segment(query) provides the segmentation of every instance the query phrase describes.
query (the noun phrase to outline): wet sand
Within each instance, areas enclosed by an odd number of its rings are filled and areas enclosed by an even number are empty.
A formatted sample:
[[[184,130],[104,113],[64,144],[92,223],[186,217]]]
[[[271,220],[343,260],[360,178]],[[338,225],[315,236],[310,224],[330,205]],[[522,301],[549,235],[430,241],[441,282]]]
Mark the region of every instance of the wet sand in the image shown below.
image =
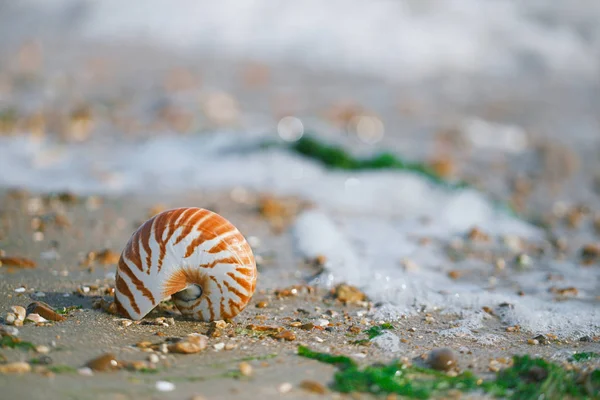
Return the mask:
[[[296,355],[297,345],[304,344],[316,350],[349,355],[363,365],[402,357],[417,363],[434,348],[449,347],[457,352],[460,370],[468,369],[485,378],[516,354],[529,354],[558,360],[573,352],[599,351],[597,342],[551,340],[546,344],[531,345],[532,334],[525,332],[509,332],[492,314],[485,318],[478,332],[481,337],[491,333],[500,337],[495,343],[485,344],[471,338],[443,337],[438,332],[455,326],[460,316],[433,311],[392,322],[401,341],[401,351],[393,355],[373,345],[363,346],[350,343],[367,337],[362,331],[379,322],[368,319],[367,312],[376,306],[371,303],[345,305],[324,289],[306,288],[305,279],[315,274],[315,267],[294,255],[292,241],[288,232],[274,233],[271,225],[258,211],[258,196],[250,195],[244,203],[234,202],[229,194],[219,193],[162,199],[161,206],[169,208],[185,204],[211,208],[226,216],[248,237],[260,238],[260,244],[253,238],[259,262],[259,277],[257,291],[248,308],[235,318],[219,337],[210,337],[208,349],[189,355],[155,352],[160,357],[156,373],[129,371],[97,372],[92,376],[80,376],[76,371],[49,373],[44,366],[34,366],[34,372],[16,376],[8,375],[0,376],[4,396],[30,398],[125,399],[134,398],[185,399],[197,394],[209,399],[254,397],[279,398],[288,382],[292,389],[285,394],[285,398],[305,398],[308,393],[299,384],[306,379],[326,385],[331,382],[334,368]],[[144,319],[147,324],[160,317],[174,317],[174,325],[162,326],[129,323],[92,306],[101,296],[110,302],[110,296],[102,295],[102,289],[114,286],[115,265],[85,261],[87,253],[109,249],[118,254],[131,233],[156,204],[140,198],[124,197],[110,199],[77,197],[66,202],[44,196],[5,191],[1,194],[2,214],[1,218],[2,248],[6,255],[28,257],[38,265],[32,269],[1,267],[0,308],[5,312],[12,305],[26,306],[34,300],[43,300],[55,308],[81,306],[69,314],[66,321],[40,326],[31,323],[19,328],[19,337],[36,345],[48,345],[52,365],[82,368],[90,359],[110,351],[122,361],[146,360],[150,354],[135,345],[141,342],[163,343],[169,338],[210,332],[210,324],[184,320],[167,305]],[[266,334],[248,329],[250,324],[280,327],[293,332],[295,340],[279,341]],[[1,353],[11,362],[29,361],[42,355],[15,349],[1,349]],[[293,322],[320,324],[323,319],[329,320],[327,329],[317,327],[307,331]],[[173,392],[158,392],[156,381],[167,381],[176,385]],[[246,361],[252,366],[251,377],[239,376],[239,363]],[[58,226],[52,218],[58,214],[65,216],[70,226],[62,219]],[[59,259],[44,259],[52,247]],[[44,222],[42,230],[35,221],[36,216],[42,216]],[[284,289],[298,284],[296,295]],[[217,350],[221,343],[235,348]],[[25,293],[14,292],[19,287],[25,287]]]

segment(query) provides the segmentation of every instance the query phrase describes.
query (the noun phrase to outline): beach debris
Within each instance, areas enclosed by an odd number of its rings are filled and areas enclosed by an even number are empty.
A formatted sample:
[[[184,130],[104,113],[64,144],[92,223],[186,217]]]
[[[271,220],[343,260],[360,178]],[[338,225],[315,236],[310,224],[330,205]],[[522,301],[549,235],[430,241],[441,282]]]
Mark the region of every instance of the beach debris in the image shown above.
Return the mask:
[[[549,292],[556,294],[563,297],[576,296],[577,296],[579,292],[577,288],[573,287],[568,287],[562,288],[550,287]]]
[[[151,273],[134,276],[128,263],[120,262],[117,267],[115,282],[115,302],[118,312],[124,317],[136,320],[143,318],[163,300],[170,297],[183,316],[203,321],[223,320],[233,318],[247,306],[255,290],[257,275],[255,260],[251,249],[246,240],[232,224],[220,215],[205,209],[190,207],[185,207],[165,211],[148,220],[138,228],[124,250],[132,264],[139,265],[140,269]],[[192,252],[218,254],[214,258],[201,265],[185,266],[175,261],[189,256]],[[161,266],[174,263],[180,265],[168,275],[159,273]],[[227,265],[230,270],[225,274],[219,273],[215,265]],[[211,304],[228,304],[224,307],[206,307],[207,302]],[[174,246],[182,240],[189,243],[188,247]],[[209,290],[215,283],[222,290]],[[195,229],[189,228],[196,223],[201,224]],[[124,304],[134,304],[134,307],[125,307]],[[155,256],[151,256],[151,249],[155,249]],[[162,233],[158,234],[148,234],[149,231]],[[135,284],[128,283],[133,279]]]
[[[253,331],[260,332],[274,333],[278,333],[284,330],[284,328],[280,326],[260,325],[250,324],[246,326],[246,329]]]
[[[87,362],[85,366],[89,368],[93,371],[99,372],[103,372],[114,371],[119,369],[123,366],[117,359],[113,353],[105,353]]]
[[[310,331],[310,330],[314,329],[315,325],[314,324],[309,322],[310,323],[307,323],[299,325],[300,329],[306,330]]]
[[[273,338],[278,340],[293,341],[297,338],[296,337],[295,333],[289,330],[284,330],[272,336]]]
[[[260,301],[256,304],[256,308],[265,308],[270,304],[266,301]]]
[[[208,345],[208,339],[205,335],[197,334],[190,334],[185,338],[177,342],[168,345],[168,351],[173,353],[186,354],[193,354],[205,350]]]
[[[54,321],[58,321],[58,322],[66,320],[64,316],[58,313],[50,306],[46,303],[40,301],[36,301],[29,304],[27,308],[27,314],[36,314],[42,317],[47,320]]]
[[[587,244],[582,247],[581,252],[581,258],[584,264],[591,264],[599,260],[600,260],[600,246],[593,244]]]
[[[28,269],[34,268],[38,265],[32,260],[27,258],[21,257],[16,257],[0,256],[0,267],[4,266],[5,267],[15,267],[17,268]]]
[[[474,242],[489,242],[490,240],[490,236],[479,228],[477,227],[473,227],[468,233],[467,235],[468,239]]]
[[[273,232],[277,234],[282,233],[284,229],[292,223],[296,215],[300,212],[304,205],[295,198],[280,198],[273,195],[263,195],[258,202],[259,213],[269,224]]]
[[[155,385],[156,389],[161,392],[170,392],[175,390],[175,386],[173,383],[166,381],[157,381]]]
[[[104,249],[96,254],[96,259],[100,264],[105,265],[114,265],[118,264],[120,256],[121,255],[109,249]]]
[[[213,347],[216,351],[220,351],[224,349],[225,347],[225,343],[221,342],[219,343],[217,343],[213,345]]]
[[[252,375],[253,371],[253,369],[251,365],[247,362],[240,362],[238,366],[240,373],[244,376],[248,377]]]
[[[323,395],[327,393],[327,391],[326,387],[322,384],[318,382],[311,380],[304,380],[300,383],[299,387],[309,392],[310,392]]]
[[[26,362],[11,362],[13,363],[0,364],[0,374],[20,374],[27,373],[31,371],[31,365]]]
[[[435,349],[430,352],[427,359],[427,363],[431,368],[442,371],[448,371],[455,368],[457,365],[457,358],[453,350],[446,348],[438,348],[440,349]]]
[[[339,284],[334,288],[333,293],[334,297],[338,300],[344,303],[353,303],[355,304],[363,302],[366,300],[366,295],[359,289],[357,287],[346,284]]]
[[[29,321],[33,322],[37,324],[42,324],[46,322],[48,322],[48,320],[36,313],[32,313],[28,314],[25,320],[25,321]]]

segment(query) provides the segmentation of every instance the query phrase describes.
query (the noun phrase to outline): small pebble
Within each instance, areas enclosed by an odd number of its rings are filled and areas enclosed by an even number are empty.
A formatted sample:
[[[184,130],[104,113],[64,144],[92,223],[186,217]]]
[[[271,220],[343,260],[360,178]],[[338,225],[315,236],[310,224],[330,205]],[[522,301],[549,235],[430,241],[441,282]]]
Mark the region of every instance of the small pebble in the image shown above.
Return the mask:
[[[225,347],[225,343],[221,342],[222,343],[217,343],[213,345],[213,348],[218,351],[223,350]]]
[[[50,352],[50,348],[48,346],[42,345],[37,345],[35,349],[37,353],[44,354],[46,354]]]
[[[273,338],[280,340],[281,339],[287,341],[292,341],[296,339],[296,334],[295,336],[294,332],[287,330],[283,330],[285,331],[282,331],[273,336]]]
[[[14,363],[0,364],[0,374],[17,374],[26,373],[31,371],[31,365],[25,362],[12,362]]]
[[[441,348],[439,349],[435,349],[430,352],[427,361],[431,368],[442,371],[448,371],[456,367],[457,363],[457,359],[454,353],[451,349],[447,348]]]
[[[248,377],[252,375],[253,369],[251,365],[247,362],[241,362],[238,366],[241,374]]]
[[[23,287],[18,287],[20,288],[16,288],[14,291],[17,293],[23,293],[27,290]]]
[[[300,387],[305,390],[311,392],[319,394],[326,394],[327,390],[324,385],[318,382],[310,380],[305,380],[300,383]]]
[[[267,307],[269,303],[265,301],[261,301],[256,304],[257,309],[258,308],[265,308]]]
[[[186,354],[190,354],[197,353],[206,349],[208,343],[208,339],[205,335],[193,334],[184,339],[168,346],[168,351],[175,353]]]
[[[89,368],[94,371],[114,371],[120,367],[119,363],[114,354],[110,353],[105,353],[100,356],[89,361],[86,365]]]
[[[157,381],[155,386],[158,391],[165,392],[169,392],[175,390],[175,386],[173,383],[166,381]]]
[[[235,343],[227,343],[225,346],[225,350],[232,350],[238,347],[239,346]]]
[[[148,356],[149,363],[150,362],[154,364],[157,364],[159,361],[159,356],[153,353]]]
[[[287,393],[291,391],[293,387],[291,383],[287,382],[284,382],[278,386],[278,392],[282,394],[283,394]]]
[[[79,375],[86,376],[93,376],[94,374],[92,369],[88,367],[82,367],[84,368],[80,368],[77,370]]]

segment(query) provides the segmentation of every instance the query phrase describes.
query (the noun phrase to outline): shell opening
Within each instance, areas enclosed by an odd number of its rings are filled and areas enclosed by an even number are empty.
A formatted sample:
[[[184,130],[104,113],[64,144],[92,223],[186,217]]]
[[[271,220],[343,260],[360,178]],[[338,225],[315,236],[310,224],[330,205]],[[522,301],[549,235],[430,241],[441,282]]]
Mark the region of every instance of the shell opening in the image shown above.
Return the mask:
[[[172,295],[177,300],[181,302],[192,302],[196,300],[202,296],[203,290],[199,285],[195,284],[191,284],[191,285],[184,289]]]

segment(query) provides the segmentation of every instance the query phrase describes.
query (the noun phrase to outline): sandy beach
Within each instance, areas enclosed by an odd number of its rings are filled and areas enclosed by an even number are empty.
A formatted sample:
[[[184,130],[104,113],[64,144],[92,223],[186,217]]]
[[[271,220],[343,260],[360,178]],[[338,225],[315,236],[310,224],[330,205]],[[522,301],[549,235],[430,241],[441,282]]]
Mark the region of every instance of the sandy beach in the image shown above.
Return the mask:
[[[600,87],[594,58],[600,48],[594,24],[595,4],[565,14],[554,8],[472,3],[467,11],[448,5],[396,8],[383,3],[369,8],[357,0],[345,10],[354,31],[336,19],[339,4],[282,7],[269,19],[251,7],[234,13],[225,6],[208,7],[204,15],[192,4],[176,9],[153,1],[141,21],[135,9],[110,2],[79,7],[67,2],[45,7],[32,0],[22,5],[0,4],[0,31],[7,39],[0,47],[0,382],[2,398],[45,399],[92,399],[401,398],[374,387],[342,394],[338,380],[343,368],[298,355],[302,346],[324,354],[347,356],[361,368],[395,361],[436,374],[431,383],[476,376],[478,389],[440,387],[419,398],[490,398],[501,395],[483,387],[514,368],[513,356],[527,355],[546,364],[523,371],[515,381],[542,385],[545,395],[560,395],[550,369],[586,393],[572,398],[598,398],[600,358],[600,124]],[[201,322],[184,319],[169,299],[139,322],[111,313],[118,259],[133,232],[152,215],[175,207],[201,207],[217,212],[235,225],[252,246],[259,274],[256,291],[248,307],[231,321]],[[36,300],[59,312],[60,321],[18,320]],[[451,367],[432,370],[431,353],[448,347],[455,358]],[[175,350],[193,334],[206,335],[200,352],[182,355]],[[296,21],[310,21],[317,9],[329,24],[302,25]],[[479,11],[499,16],[488,24],[478,24]],[[562,21],[561,30],[547,23],[548,18]],[[38,26],[29,33],[19,21]],[[104,354],[105,359],[90,366],[90,361]],[[352,33],[363,26],[364,36]]]

